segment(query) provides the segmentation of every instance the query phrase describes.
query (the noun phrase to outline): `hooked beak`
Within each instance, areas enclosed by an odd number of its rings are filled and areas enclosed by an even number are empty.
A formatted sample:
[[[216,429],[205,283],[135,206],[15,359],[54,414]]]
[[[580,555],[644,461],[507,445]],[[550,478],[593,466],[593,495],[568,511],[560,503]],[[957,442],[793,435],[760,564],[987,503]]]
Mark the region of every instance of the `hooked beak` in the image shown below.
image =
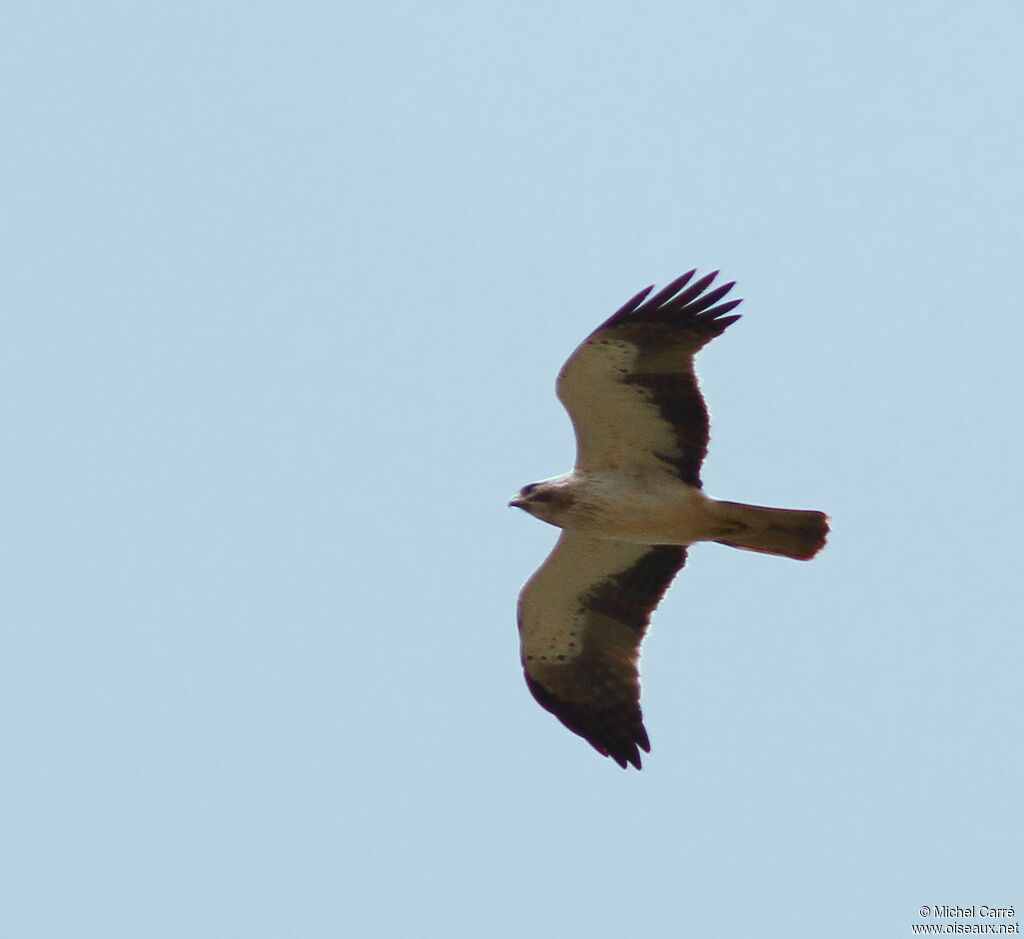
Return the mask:
[[[516,507],[524,510],[525,501],[517,495],[508,504],[509,507]]]

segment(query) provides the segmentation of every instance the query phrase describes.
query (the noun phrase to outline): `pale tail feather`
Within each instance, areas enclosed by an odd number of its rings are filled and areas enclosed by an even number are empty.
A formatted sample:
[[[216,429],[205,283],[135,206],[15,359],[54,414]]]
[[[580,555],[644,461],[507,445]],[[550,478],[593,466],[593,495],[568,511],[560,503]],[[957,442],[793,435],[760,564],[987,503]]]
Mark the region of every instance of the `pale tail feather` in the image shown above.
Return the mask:
[[[727,537],[713,539],[718,543],[753,551],[804,560],[814,557],[824,545],[829,531],[828,518],[824,513],[816,511],[780,509],[717,501],[715,505],[715,513],[719,520],[730,525]]]

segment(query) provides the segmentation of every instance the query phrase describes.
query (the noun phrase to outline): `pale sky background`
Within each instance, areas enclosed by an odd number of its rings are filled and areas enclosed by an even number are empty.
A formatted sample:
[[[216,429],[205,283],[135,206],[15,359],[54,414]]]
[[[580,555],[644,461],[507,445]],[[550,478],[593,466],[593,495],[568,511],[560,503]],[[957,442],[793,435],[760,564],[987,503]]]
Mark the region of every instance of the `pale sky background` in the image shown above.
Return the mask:
[[[17,939],[421,937],[908,936],[923,904],[1024,906],[1024,639],[1021,578],[1024,297],[1024,3],[1013,2],[346,3],[39,4],[9,9],[0,43],[4,110],[3,416],[0,935]],[[831,545],[810,565],[699,545],[656,615],[642,663],[644,713],[654,748],[641,773],[621,771],[535,705],[521,678],[514,614],[517,591],[554,542],[556,531],[505,506],[520,485],[570,468],[573,438],[552,388],[558,367],[581,338],[637,290],[695,267],[737,280],[743,318],[705,352],[699,364],[714,417],[705,485],[717,497],[830,512]]]

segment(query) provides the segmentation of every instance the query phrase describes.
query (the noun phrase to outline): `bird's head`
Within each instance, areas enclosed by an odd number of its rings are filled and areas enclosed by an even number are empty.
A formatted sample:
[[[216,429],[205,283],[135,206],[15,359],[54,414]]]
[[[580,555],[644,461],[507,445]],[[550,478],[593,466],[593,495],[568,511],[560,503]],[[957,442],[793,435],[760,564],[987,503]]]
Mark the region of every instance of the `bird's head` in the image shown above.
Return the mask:
[[[512,507],[517,507],[542,520],[557,525],[561,524],[556,520],[573,504],[573,497],[565,480],[562,477],[526,485],[519,492],[508,504]]]

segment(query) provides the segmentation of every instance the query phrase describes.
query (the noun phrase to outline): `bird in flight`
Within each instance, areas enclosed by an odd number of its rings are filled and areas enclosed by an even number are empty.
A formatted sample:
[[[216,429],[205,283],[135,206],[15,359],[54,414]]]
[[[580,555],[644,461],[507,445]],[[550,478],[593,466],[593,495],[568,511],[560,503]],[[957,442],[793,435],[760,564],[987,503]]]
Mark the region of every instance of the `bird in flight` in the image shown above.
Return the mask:
[[[652,286],[638,293],[583,341],[566,362],[557,378],[557,394],[572,420],[578,450],[572,472],[524,486],[509,504],[563,530],[554,548],[520,593],[517,615],[526,684],[540,705],[622,767],[641,767],[640,750],[650,751],[639,700],[638,653],[652,613],[686,559],[687,546],[699,541],[711,541],[752,551],[802,560],[813,558],[823,547],[830,527],[823,512],[762,507],[712,499],[703,493],[700,472],[707,450],[710,422],[694,368],[695,353],[741,317],[729,314],[741,301],[722,301],[735,282],[709,289],[718,271],[693,281],[694,269],[651,296]]]

